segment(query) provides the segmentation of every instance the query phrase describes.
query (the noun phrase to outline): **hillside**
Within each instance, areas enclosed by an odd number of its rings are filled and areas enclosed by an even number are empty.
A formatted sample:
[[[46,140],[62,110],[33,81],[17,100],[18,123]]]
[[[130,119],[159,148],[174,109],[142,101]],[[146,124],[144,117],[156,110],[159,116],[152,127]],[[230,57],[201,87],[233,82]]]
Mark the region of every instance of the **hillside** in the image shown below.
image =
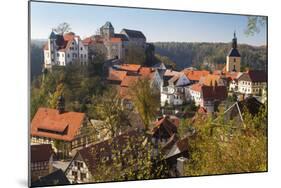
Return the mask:
[[[226,56],[231,46],[229,43],[198,43],[176,42],[158,42],[154,43],[155,47],[155,52],[163,56],[166,56],[176,63],[178,69],[180,69],[191,66],[208,68],[210,65],[217,64],[224,64],[226,60]],[[238,45],[239,51],[241,55],[241,59],[242,67],[249,67],[253,69],[266,69],[267,61],[266,63],[267,57],[267,52],[266,47],[256,47],[248,45]]]

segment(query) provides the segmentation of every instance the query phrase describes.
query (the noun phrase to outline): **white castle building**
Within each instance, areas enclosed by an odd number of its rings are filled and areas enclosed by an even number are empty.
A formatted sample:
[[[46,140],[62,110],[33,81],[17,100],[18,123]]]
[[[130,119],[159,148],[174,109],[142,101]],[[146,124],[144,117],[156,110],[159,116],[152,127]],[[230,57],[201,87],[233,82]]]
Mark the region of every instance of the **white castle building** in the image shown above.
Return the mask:
[[[55,65],[60,66],[64,66],[68,64],[76,63],[85,64],[88,62],[88,48],[82,42],[82,41],[79,36],[75,35],[73,32],[67,33],[63,35],[61,34],[57,34],[53,31],[52,31],[48,39],[47,43],[44,47],[44,67],[47,68],[51,68]]]

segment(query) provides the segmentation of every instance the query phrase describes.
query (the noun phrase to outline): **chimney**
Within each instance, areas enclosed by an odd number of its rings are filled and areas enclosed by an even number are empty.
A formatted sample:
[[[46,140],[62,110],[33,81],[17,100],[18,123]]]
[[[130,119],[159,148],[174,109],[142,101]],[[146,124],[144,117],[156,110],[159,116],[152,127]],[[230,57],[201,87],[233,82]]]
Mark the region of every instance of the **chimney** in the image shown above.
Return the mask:
[[[177,166],[176,166],[178,173],[179,171],[179,176],[184,176],[185,169],[185,165],[186,165],[188,159],[184,157],[180,157],[178,158],[177,159]]]
[[[61,114],[65,111],[65,100],[63,96],[61,94],[58,98],[57,105],[57,109],[60,115]]]

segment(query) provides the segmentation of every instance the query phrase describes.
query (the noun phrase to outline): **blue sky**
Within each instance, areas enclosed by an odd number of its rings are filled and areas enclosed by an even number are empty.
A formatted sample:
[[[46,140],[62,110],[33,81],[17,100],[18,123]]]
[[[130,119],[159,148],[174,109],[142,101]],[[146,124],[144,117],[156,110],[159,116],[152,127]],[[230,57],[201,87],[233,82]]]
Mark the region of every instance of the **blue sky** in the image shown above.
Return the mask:
[[[49,35],[52,28],[63,22],[67,22],[71,25],[72,31],[79,35],[83,38],[94,34],[106,21],[110,21],[115,29],[115,32],[120,32],[123,28],[141,30],[145,35],[148,42],[165,41],[190,42],[230,42],[233,36],[234,29],[236,31],[238,42],[253,45],[264,45],[267,43],[266,38],[266,27],[261,28],[260,33],[248,37],[244,34],[247,24],[247,16],[236,15],[216,14],[189,12],[171,11],[142,9],[120,8],[113,7],[94,6],[52,3],[31,2],[31,39],[46,39]]]

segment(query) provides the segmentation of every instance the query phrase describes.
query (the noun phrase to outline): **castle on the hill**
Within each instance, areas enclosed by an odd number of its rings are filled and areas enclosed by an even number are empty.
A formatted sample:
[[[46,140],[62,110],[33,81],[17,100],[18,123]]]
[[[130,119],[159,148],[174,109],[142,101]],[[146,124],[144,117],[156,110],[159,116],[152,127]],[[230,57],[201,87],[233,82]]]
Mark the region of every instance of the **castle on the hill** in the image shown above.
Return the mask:
[[[107,59],[123,59],[128,51],[129,46],[137,46],[138,48],[145,49],[147,45],[145,35],[141,31],[126,29],[122,29],[120,33],[115,33],[114,28],[110,22],[106,22],[100,29],[99,34],[94,35],[81,40],[81,38],[72,32],[64,34],[56,34],[53,30],[49,37],[47,42],[44,47],[44,68],[50,68],[55,65],[59,66],[63,66],[74,63],[87,64],[89,57],[89,53],[90,49],[93,50],[102,51]]]

